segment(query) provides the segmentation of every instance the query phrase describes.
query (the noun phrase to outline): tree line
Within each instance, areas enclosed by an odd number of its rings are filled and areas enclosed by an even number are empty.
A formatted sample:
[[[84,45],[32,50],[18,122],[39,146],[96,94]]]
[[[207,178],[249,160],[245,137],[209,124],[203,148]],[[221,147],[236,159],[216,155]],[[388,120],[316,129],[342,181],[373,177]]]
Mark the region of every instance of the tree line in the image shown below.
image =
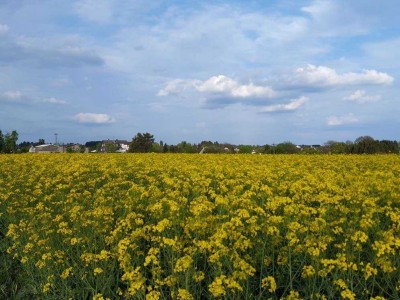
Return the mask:
[[[156,142],[154,136],[147,132],[145,133],[137,133],[132,139],[130,143],[128,152],[135,153],[146,153],[150,152],[161,153],[247,153],[274,154],[355,154],[400,153],[399,142],[394,140],[377,140],[369,136],[360,136],[354,142],[350,141],[343,142],[330,140],[323,145],[296,145],[289,141],[276,144],[256,145],[238,145],[208,141],[203,141],[197,144],[184,141],[177,144],[168,144],[162,141]],[[30,147],[40,145],[45,143],[44,138],[35,143],[29,142],[24,142],[17,144],[19,133],[15,130],[4,134],[0,129],[0,153],[21,153],[28,152]],[[84,144],[89,148],[98,148],[100,141],[95,141]],[[83,152],[83,144],[79,152]],[[113,152],[111,148],[108,152]]]
[[[129,152],[145,152],[168,153],[197,153],[201,152],[208,153],[251,153],[274,154],[361,154],[394,153],[399,153],[400,150],[398,141],[384,140],[376,140],[369,136],[362,136],[358,138],[353,142],[349,141],[343,142],[333,141],[329,141],[322,145],[296,145],[289,141],[277,144],[255,145],[235,145],[227,143],[223,143],[207,141],[203,141],[198,144],[183,141],[175,145],[169,145],[161,140],[159,143],[155,142],[154,136],[149,133],[138,133],[132,140],[129,148]]]

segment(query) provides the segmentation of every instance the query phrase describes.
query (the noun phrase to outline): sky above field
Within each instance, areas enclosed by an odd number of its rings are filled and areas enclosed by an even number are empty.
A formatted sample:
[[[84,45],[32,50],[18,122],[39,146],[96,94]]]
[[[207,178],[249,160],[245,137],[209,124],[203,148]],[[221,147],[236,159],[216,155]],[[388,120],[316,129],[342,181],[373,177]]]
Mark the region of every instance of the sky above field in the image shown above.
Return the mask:
[[[36,141],[40,138],[53,143],[57,132],[59,142],[82,142],[106,139],[130,139],[139,132],[151,132],[157,140],[171,144],[185,141],[198,143],[203,140],[258,145],[291,141],[297,144],[322,144],[329,140],[347,141],[365,135],[380,139],[400,140],[400,92],[400,6],[397,0],[368,1],[362,0],[316,0],[246,1],[132,0],[128,1],[106,0],[0,0],[0,128],[3,132],[18,130],[20,141]]]

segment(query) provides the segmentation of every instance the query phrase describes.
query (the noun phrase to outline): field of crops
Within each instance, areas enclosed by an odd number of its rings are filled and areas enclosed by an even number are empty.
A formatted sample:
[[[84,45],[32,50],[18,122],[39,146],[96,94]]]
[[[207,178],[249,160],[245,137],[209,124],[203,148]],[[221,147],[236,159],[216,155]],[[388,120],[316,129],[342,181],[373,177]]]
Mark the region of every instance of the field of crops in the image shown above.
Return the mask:
[[[0,298],[65,299],[345,299],[400,299],[400,155],[355,156],[315,155],[214,155],[154,154],[64,154],[36,155],[0,155]]]

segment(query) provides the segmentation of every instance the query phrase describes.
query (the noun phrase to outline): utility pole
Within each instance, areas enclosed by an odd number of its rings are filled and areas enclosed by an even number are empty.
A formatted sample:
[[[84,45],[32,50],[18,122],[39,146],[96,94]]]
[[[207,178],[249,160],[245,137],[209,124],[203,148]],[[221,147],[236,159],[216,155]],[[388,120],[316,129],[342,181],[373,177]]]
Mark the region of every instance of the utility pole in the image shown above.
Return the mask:
[[[58,138],[57,140],[58,134],[58,133],[53,134],[55,135],[55,145],[59,144],[58,143]]]

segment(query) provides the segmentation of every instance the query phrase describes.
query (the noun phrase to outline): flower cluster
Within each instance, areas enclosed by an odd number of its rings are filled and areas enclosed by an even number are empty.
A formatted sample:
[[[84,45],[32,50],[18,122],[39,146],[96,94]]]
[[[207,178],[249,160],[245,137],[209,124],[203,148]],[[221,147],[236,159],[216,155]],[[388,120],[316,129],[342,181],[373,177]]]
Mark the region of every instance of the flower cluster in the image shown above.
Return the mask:
[[[395,155],[365,156],[213,155],[157,154],[105,155],[61,154],[57,155],[34,155],[0,156],[0,237],[9,259],[19,262],[34,297],[50,299],[208,299],[214,298],[237,299],[394,299],[400,292],[400,157]]]

